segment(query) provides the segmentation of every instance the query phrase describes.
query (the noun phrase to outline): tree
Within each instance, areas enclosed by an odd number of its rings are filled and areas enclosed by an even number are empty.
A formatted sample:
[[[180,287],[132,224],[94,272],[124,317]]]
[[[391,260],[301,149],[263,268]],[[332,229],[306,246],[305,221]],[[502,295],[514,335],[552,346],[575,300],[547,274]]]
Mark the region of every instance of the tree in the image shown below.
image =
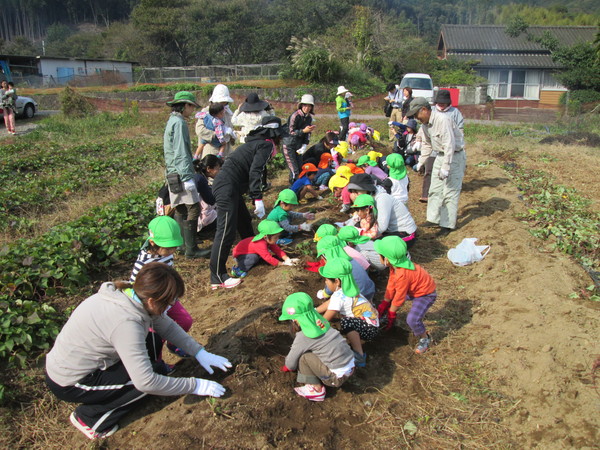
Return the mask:
[[[570,47],[560,47],[552,52],[552,59],[563,66],[565,69],[554,75],[564,86],[571,90],[591,90],[600,91],[600,58],[593,43],[581,43]]]

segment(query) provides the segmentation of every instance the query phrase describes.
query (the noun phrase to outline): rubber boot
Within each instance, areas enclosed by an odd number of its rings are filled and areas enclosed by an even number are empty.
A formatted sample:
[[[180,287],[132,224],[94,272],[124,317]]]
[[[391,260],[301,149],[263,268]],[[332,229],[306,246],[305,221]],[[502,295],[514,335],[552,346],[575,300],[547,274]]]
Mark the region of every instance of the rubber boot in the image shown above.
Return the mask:
[[[176,212],[175,211],[174,218],[175,220],[178,224],[180,228],[181,233],[184,238],[184,243],[185,241],[184,228],[184,220],[182,215]],[[180,253],[185,253],[185,244],[183,245],[178,247],[177,251]]]
[[[209,257],[211,253],[211,249],[199,249],[197,245],[196,233],[197,227],[197,221],[193,221],[185,220],[183,228],[183,233],[185,249],[185,256],[190,259],[203,258]]]

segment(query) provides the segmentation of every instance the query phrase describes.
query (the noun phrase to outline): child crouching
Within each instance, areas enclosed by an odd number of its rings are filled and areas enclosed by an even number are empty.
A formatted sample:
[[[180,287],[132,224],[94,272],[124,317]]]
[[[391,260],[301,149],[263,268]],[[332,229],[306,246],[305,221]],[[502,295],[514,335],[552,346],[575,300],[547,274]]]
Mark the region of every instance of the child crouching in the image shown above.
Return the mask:
[[[388,319],[386,330],[392,327],[396,318],[397,312],[407,298],[413,302],[407,317],[407,323],[415,336],[420,339],[415,349],[416,354],[426,353],[431,343],[431,339],[426,330],[423,320],[424,315],[433,304],[437,297],[435,281],[423,268],[409,260],[406,255],[407,251],[406,243],[398,236],[389,236],[374,242],[375,250],[379,253],[383,264],[391,269],[384,299],[377,309],[381,318],[387,311]]]
[[[309,294],[298,292],[287,297],[283,305],[280,321],[291,320],[291,329],[295,336],[292,346],[285,360],[285,364],[281,370],[287,372],[298,370],[297,381],[305,385],[294,389],[297,394],[312,401],[324,401],[326,393],[325,386],[339,387],[353,374],[355,365],[353,352],[338,331],[332,328],[327,320],[315,311],[313,302]]]
[[[377,337],[379,333],[379,321],[378,312],[373,306],[360,292],[352,274],[352,266],[346,259],[338,259],[328,260],[326,265],[319,269],[319,273],[323,276],[328,290],[333,291],[332,297],[315,309],[329,321],[339,313],[342,317],[341,323],[342,333],[345,333],[354,353],[356,366],[365,368],[367,355],[364,353],[361,340],[370,341]]]
[[[284,189],[279,194],[274,208],[267,217],[267,219],[275,222],[290,235],[301,230],[304,231],[311,231],[312,227],[305,221],[298,225],[292,225],[291,222],[296,219],[315,220],[315,214],[310,212],[304,213],[300,213],[292,211],[294,205],[298,205],[298,199],[294,191],[290,189]],[[286,243],[291,243],[291,239],[290,241]]]
[[[290,259],[280,247],[276,243],[283,229],[275,222],[270,220],[264,220],[259,223],[258,228],[259,234],[253,237],[249,237],[242,240],[236,245],[233,251],[233,255],[238,264],[232,268],[232,277],[241,278],[247,276],[247,272],[261,260],[261,259],[273,266],[284,265],[293,265],[297,260]]]

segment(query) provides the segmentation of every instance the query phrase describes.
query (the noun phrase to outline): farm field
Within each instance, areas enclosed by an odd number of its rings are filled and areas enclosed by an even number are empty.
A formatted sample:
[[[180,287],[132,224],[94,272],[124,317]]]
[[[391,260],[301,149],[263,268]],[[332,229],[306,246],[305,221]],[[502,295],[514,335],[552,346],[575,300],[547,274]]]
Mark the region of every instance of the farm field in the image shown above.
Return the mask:
[[[432,228],[422,228],[411,256],[435,277],[439,298],[425,319],[436,344],[425,356],[416,355],[405,324],[406,306],[393,329],[365,347],[369,362],[322,403],[309,403],[293,394],[294,375],[278,372],[292,340],[286,325],[277,321],[283,298],[302,289],[313,296],[321,286],[320,277],[299,267],[273,269],[262,266],[253,270],[240,287],[229,291],[210,291],[208,260],[189,261],[177,256],[175,263],[187,284],[183,304],[196,320],[190,333],[210,350],[235,362],[229,373],[207,376],[196,363],[167,356],[178,367],[175,376],[199,376],[217,380],[228,389],[225,398],[213,400],[201,397],[149,398],[121,423],[122,429],[100,445],[104,448],[315,448],[529,448],[593,448],[600,441],[599,396],[592,368],[600,353],[598,274],[600,267],[599,218],[600,155],[598,147],[542,141],[561,133],[560,127],[510,126],[467,125],[467,167],[460,204],[458,230],[440,239]],[[162,132],[168,113],[162,108],[154,113],[112,112],[85,119],[48,118],[29,134],[0,140],[0,204],[3,208],[0,259],[3,269],[0,281],[0,448],[91,448],[89,443],[67,420],[73,406],[56,400],[44,387],[43,354],[70,309],[96,290],[102,281],[127,278],[152,216],[162,171]],[[463,268],[453,267],[445,253],[467,236],[492,247],[484,261]],[[342,220],[335,203],[327,198],[301,207],[316,211],[317,222]],[[425,206],[417,201],[422,178],[412,172],[409,207],[418,225],[425,221]],[[304,234],[285,250],[307,261],[315,257],[312,235]],[[270,207],[288,176],[273,164],[273,187],[264,201]],[[320,131],[337,127],[337,120],[317,117]],[[371,123],[385,135],[386,122],[383,118]],[[585,130],[598,133],[598,124],[593,122]],[[379,293],[388,280],[376,279]]]

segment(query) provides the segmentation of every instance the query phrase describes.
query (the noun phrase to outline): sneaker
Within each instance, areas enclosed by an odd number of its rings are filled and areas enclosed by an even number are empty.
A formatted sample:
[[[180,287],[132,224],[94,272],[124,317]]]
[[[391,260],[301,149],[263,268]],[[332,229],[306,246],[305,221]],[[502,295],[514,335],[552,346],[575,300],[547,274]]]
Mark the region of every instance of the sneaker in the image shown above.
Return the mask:
[[[234,266],[231,270],[231,276],[237,278],[243,278],[247,276],[247,272],[246,272],[242,270],[237,266]]]
[[[227,288],[225,289],[233,288],[237,286],[242,282],[242,278],[228,278],[225,282],[221,283],[215,283],[211,284],[211,290],[215,290],[219,288]]]
[[[418,343],[415,349],[415,353],[419,354],[423,354],[424,353],[428,350],[431,343],[431,339],[429,335],[426,336],[428,337],[421,338]]]
[[[354,351],[353,351],[355,359],[355,366],[361,368],[366,367],[366,363],[367,355],[364,351],[362,355]]]
[[[115,433],[118,429],[119,425],[117,424],[109,430],[102,432],[97,432],[93,430],[85,424],[77,417],[74,411],[70,416],[70,420],[73,425],[87,437],[91,440],[99,439],[103,439],[108,437]]]
[[[324,386],[321,387],[321,390],[315,390],[313,385],[307,384],[305,386],[299,387],[294,388],[295,392],[300,396],[306,398],[311,401],[315,401],[319,402],[325,400],[326,390]]]
[[[175,365],[172,365],[167,363],[162,360],[154,363],[153,364],[153,371],[158,374],[161,375],[166,376],[170,375],[174,373],[176,369]]]
[[[181,349],[170,343],[167,343],[167,348],[169,351],[171,353],[182,358],[190,358],[191,356]]]
[[[276,243],[277,245],[282,246],[288,245],[292,243],[294,239],[290,238],[281,238],[276,241]]]

